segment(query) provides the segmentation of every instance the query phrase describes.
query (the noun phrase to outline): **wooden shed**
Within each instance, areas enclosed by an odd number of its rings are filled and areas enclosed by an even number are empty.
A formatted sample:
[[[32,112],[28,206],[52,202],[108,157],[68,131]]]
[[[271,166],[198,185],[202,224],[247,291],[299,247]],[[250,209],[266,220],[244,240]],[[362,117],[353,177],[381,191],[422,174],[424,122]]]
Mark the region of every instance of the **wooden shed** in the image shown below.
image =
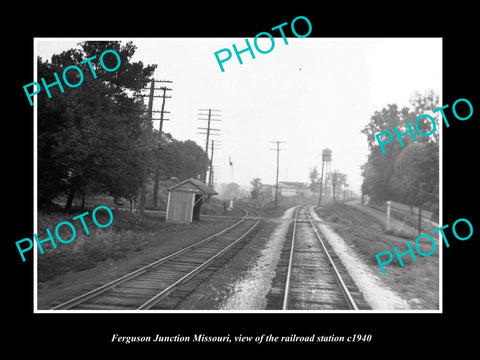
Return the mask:
[[[165,190],[169,192],[166,215],[166,222],[189,223],[200,218],[200,211],[203,201],[212,195],[217,195],[215,191],[199,180],[191,178],[184,181]]]

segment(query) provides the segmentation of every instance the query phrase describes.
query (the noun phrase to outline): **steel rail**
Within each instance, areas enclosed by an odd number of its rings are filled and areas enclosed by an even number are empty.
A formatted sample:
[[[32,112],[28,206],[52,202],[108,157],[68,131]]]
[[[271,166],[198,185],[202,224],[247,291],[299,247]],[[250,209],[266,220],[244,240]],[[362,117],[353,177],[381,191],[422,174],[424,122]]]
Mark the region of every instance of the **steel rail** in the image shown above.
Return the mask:
[[[179,250],[156,261],[121,277],[106,284],[58,305],[50,309],[53,310],[69,309],[95,297],[123,283],[147,272],[151,268],[158,266],[195,248],[222,235],[226,232],[238,226],[248,218],[248,211],[242,208],[239,208],[246,213],[239,221],[217,233],[202,240],[196,243]]]
[[[252,231],[259,223],[261,219],[260,215],[257,211],[253,210],[255,212],[257,212],[257,217],[256,222],[248,230],[226,247],[221,250],[201,264],[165,289],[153,297],[136,309],[139,310],[148,310],[154,306],[187,281],[196,275],[204,269],[220,256],[229,250],[234,246]]]
[[[294,248],[295,239],[296,231],[297,219],[299,207],[297,206],[295,210],[294,217],[294,221],[292,234],[292,238],[288,264],[284,294],[284,298],[282,306],[282,310],[287,310],[288,308],[289,297],[290,285],[290,279],[292,267]]]
[[[325,246],[325,245],[318,232],[311,216],[308,209],[306,212],[309,221],[316,235],[318,240],[324,251],[329,261],[331,267],[339,285],[342,292],[344,296],[347,301],[349,307],[354,310],[359,310],[354,300],[344,282],[328,251]],[[311,209],[312,207],[308,208]]]

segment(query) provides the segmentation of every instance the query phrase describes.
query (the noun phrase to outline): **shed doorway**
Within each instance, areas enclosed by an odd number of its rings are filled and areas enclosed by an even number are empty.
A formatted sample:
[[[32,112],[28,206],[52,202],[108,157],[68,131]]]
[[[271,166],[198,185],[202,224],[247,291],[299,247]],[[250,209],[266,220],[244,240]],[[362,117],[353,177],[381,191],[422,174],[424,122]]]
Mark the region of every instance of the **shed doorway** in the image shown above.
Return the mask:
[[[195,194],[194,200],[193,215],[192,221],[199,221],[200,219],[200,212],[203,201],[203,196],[200,194]]]

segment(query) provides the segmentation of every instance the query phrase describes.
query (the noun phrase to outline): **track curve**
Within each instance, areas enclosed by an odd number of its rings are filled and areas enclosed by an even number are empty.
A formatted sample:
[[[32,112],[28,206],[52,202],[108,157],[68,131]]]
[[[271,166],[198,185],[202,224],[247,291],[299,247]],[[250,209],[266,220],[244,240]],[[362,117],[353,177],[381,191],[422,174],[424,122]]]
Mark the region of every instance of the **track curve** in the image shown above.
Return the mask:
[[[242,209],[245,214],[239,221],[225,229],[213,235],[128,274],[118,279],[55,307],[51,310],[138,310],[161,309],[172,309],[203,281],[232,257],[234,253],[246,244],[251,238],[261,220],[261,216],[256,210],[248,209]]]

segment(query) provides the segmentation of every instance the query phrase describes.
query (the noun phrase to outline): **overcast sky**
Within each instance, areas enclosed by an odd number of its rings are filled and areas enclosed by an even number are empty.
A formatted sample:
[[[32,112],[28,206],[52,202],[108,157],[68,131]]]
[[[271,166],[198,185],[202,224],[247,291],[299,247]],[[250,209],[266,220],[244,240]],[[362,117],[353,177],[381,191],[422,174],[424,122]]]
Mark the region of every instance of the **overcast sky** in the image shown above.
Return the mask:
[[[171,99],[167,99],[165,108],[171,121],[164,122],[164,131],[181,140],[191,139],[205,147],[205,135],[196,134],[198,127],[205,127],[206,121],[198,121],[199,109],[221,109],[221,122],[212,123],[212,127],[221,129],[220,136],[210,137],[221,142],[221,148],[215,152],[214,163],[218,168],[217,183],[230,182],[231,174],[228,158],[233,160],[233,182],[248,186],[251,179],[258,177],[265,183],[275,184],[276,160],[275,146],[271,141],[284,141],[280,155],[280,180],[308,182],[309,171],[316,165],[320,170],[321,151],[326,147],[332,149],[332,168],[347,174],[350,188],[358,192],[362,181],[359,168],[366,160],[368,153],[366,138],[360,131],[368,122],[373,112],[391,103],[409,107],[409,99],[416,90],[421,93],[430,88],[441,96],[442,74],[442,39],[436,38],[308,38],[288,38],[288,45],[280,38],[275,38],[275,47],[269,54],[260,54],[254,49],[256,58],[252,59],[248,52],[242,53],[243,65],[239,64],[234,54],[230,60],[224,63],[225,72],[221,72],[214,55],[216,51],[236,45],[239,50],[245,48],[245,38],[155,38],[141,39],[113,38],[108,40],[132,41],[138,48],[132,61],[141,61],[145,64],[157,64],[155,79],[171,80]],[[52,55],[74,47],[79,42],[92,39],[59,39],[37,38],[37,55],[50,61]],[[270,44],[267,38],[258,43],[261,49],[268,49]],[[154,106],[158,111],[161,106],[161,99],[157,98]]]

